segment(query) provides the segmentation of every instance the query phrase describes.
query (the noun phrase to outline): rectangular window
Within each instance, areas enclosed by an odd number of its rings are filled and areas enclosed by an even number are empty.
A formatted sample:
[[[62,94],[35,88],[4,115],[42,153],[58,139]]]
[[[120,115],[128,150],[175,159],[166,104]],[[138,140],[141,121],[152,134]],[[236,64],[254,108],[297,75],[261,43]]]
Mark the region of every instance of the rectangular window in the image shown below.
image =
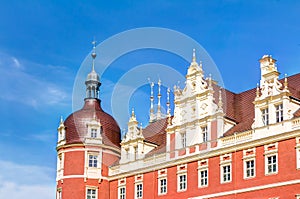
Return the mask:
[[[283,120],[283,104],[280,104],[274,107],[276,107],[276,122],[282,122]]]
[[[125,187],[120,187],[119,190],[119,199],[125,199],[126,197],[125,198],[126,194],[126,190]]]
[[[270,125],[269,124],[269,113],[268,108],[264,108],[266,109],[262,109],[262,118],[264,126]]]
[[[245,170],[246,178],[254,177],[255,175],[255,161],[253,160],[247,160],[249,161],[245,161]]]
[[[167,193],[167,180],[165,177],[164,179],[160,179],[159,182],[159,194],[163,194]]]
[[[91,131],[91,138],[97,138],[97,129],[92,128]]]
[[[86,198],[87,199],[96,199],[97,197],[97,190],[95,189],[87,189]]]
[[[201,170],[200,173],[200,186],[207,186],[208,184],[208,170],[207,169],[205,170]]]
[[[208,138],[207,126],[201,128],[202,132],[202,134],[203,142],[207,142]]]
[[[187,176],[186,174],[182,175],[179,175],[178,179],[179,177],[179,183],[178,190],[181,191],[186,190],[187,186],[187,178],[186,180]]]
[[[92,167],[97,168],[98,158],[98,156],[96,155],[89,155],[89,167]]]
[[[225,165],[227,166],[222,166],[222,178],[223,182],[230,182],[231,180],[231,166],[229,165]]]
[[[141,184],[137,184],[136,187],[136,198],[142,198],[143,194],[143,185]]]
[[[271,156],[268,156],[267,159],[267,173],[269,174],[276,173],[277,171],[277,156],[275,155]]]
[[[182,148],[186,148],[186,133],[181,133],[181,138]]]

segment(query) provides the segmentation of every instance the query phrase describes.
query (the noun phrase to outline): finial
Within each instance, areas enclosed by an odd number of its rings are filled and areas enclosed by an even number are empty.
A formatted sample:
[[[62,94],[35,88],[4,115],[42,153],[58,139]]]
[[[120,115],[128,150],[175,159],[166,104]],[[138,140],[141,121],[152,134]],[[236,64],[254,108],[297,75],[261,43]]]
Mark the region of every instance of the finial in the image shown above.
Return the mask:
[[[95,63],[94,63],[96,56],[96,44],[95,37],[93,43],[92,41],[93,47],[93,51],[91,55],[93,60],[92,66],[92,70],[95,71],[94,66],[95,68]]]
[[[208,83],[209,83],[209,87],[212,87],[212,78],[211,74],[209,74]]]
[[[285,74],[284,85],[284,89],[287,90],[288,88],[287,75],[288,74]]]
[[[150,86],[151,91],[150,102],[150,120],[148,121],[153,122],[154,120],[154,102],[153,91],[154,83],[150,81],[150,78],[148,78],[148,79]]]
[[[196,56],[195,49],[193,49],[193,56],[192,61],[195,62],[196,62]]]
[[[221,109],[223,105],[222,98],[222,88],[220,88],[219,93],[219,100],[218,105],[220,109]]]
[[[168,88],[167,91],[167,114],[169,118],[170,116],[170,88]]]
[[[160,94],[161,88],[161,80],[159,78],[158,83],[159,88],[158,93],[160,96],[161,92]]]
[[[63,116],[61,116],[60,118],[60,122],[62,125],[64,121],[63,120]]]
[[[256,91],[256,97],[259,97],[260,92],[259,89],[259,84],[257,82],[257,84],[256,88],[257,86]]]
[[[157,112],[157,117],[156,115],[157,119],[159,119],[161,118],[161,99],[160,101],[161,97],[161,81],[159,78],[158,83],[158,97]]]
[[[132,110],[131,117],[135,117],[134,108],[132,108]]]

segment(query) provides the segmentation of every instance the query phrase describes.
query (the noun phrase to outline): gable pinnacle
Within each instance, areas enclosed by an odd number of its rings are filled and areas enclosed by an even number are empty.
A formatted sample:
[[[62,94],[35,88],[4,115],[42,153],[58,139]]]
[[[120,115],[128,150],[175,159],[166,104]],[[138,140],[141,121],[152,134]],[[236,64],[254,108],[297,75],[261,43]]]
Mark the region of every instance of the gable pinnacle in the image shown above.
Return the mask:
[[[285,74],[284,83],[284,89],[287,90],[288,90],[288,85],[287,78],[287,74]]]
[[[155,119],[160,119],[161,117],[161,81],[159,78],[158,83],[158,98],[157,113],[157,117],[156,115],[157,118]]]
[[[193,49],[193,55],[192,62],[196,62],[196,56],[195,49]]]

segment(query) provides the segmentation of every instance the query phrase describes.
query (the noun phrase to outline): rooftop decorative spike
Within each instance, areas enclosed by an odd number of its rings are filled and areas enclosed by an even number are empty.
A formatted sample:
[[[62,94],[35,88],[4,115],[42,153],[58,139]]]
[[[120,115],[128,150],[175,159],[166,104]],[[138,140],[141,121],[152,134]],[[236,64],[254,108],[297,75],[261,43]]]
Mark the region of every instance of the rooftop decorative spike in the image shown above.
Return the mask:
[[[259,88],[259,84],[257,83],[256,93],[256,97],[259,97],[260,92]]]
[[[284,85],[284,89],[287,90],[288,90],[288,85],[287,78],[287,74],[285,74]]]
[[[160,92],[161,88],[161,82],[159,78],[157,83],[158,87],[158,93],[157,98],[158,100],[157,104],[157,108],[156,119],[158,119],[158,121],[161,117],[161,106],[160,102],[161,94]]]
[[[192,62],[196,62],[196,54],[195,49],[193,49],[193,53]]]
[[[153,122],[154,120],[154,100],[153,91],[154,83],[149,81],[151,80],[148,78],[148,80],[150,84],[151,93],[150,100],[150,118],[149,122]]]
[[[167,91],[167,114],[169,118],[170,115],[170,88],[168,88]]]
[[[157,113],[157,119],[161,119],[161,81],[159,78],[158,83],[158,98]]]
[[[63,116],[61,116],[60,119],[60,124],[63,124],[64,123]]]
[[[219,109],[222,109],[223,105],[222,98],[222,88],[220,88],[219,93],[219,100],[218,105]]]

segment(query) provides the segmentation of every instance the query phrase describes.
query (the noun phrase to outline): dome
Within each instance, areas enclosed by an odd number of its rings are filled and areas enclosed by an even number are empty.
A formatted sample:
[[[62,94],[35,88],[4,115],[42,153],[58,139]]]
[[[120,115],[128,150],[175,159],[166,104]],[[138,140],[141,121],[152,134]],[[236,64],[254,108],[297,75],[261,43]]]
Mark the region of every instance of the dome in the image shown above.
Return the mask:
[[[99,99],[85,99],[85,103],[83,108],[73,113],[65,120],[64,124],[66,128],[66,144],[71,144],[82,143],[88,131],[87,122],[90,122],[94,118],[99,121],[102,127],[102,138],[103,144],[115,147],[120,147],[120,129],[117,123],[113,117],[102,110]]]

